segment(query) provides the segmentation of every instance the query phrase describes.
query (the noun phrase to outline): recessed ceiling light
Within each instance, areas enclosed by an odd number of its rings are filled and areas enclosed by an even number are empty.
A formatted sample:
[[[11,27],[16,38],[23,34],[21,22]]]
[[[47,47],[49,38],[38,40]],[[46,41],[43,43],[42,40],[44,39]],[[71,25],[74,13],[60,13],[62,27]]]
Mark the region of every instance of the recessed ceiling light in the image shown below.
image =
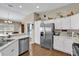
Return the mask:
[[[22,8],[22,5],[20,5],[19,8]]]
[[[36,6],[36,8],[39,8],[39,6]]]

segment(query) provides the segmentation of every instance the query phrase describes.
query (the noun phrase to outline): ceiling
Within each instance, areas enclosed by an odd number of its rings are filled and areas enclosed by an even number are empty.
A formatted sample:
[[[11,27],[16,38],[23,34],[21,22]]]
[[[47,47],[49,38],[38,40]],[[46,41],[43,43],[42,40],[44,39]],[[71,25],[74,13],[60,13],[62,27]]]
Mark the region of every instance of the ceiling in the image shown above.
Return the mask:
[[[63,6],[69,5],[69,3],[3,3],[1,4],[0,5],[0,9],[5,9],[3,10],[7,12],[7,16],[7,17],[6,17],[6,14],[5,16],[4,18],[8,18],[8,15],[10,19],[11,18],[18,20],[17,21],[21,19],[25,16],[31,13],[36,12],[40,12],[49,10],[59,8]],[[1,14],[0,16],[1,18]],[[3,12],[3,14],[4,14],[4,13]],[[16,15],[16,16],[15,17],[15,15]]]

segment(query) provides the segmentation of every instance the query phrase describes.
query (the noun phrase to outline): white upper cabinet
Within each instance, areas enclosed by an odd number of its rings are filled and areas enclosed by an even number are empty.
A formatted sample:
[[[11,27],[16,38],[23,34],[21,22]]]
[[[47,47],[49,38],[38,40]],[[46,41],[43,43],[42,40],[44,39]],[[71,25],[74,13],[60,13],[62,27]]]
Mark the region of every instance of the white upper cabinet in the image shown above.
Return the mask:
[[[70,22],[71,18],[70,17],[67,17],[63,18],[59,18],[55,20],[55,29],[70,29]]]
[[[55,29],[61,29],[62,27],[61,28],[62,23],[61,25],[61,19],[59,18],[60,19],[55,19]]]
[[[61,18],[57,18],[54,23],[55,23],[55,29],[79,29],[79,14],[78,14],[68,17]]]
[[[62,29],[70,29],[71,25],[70,26],[71,21],[70,23],[71,18],[69,17],[64,17],[66,18],[62,18],[61,25],[62,23],[61,27],[62,25]]]
[[[79,29],[79,14],[78,14],[71,16],[71,28],[74,29]]]
[[[55,23],[55,29],[70,29],[71,27],[71,17],[63,17],[65,18],[60,18],[49,20],[44,21],[44,23]]]
[[[74,15],[69,17],[62,18],[59,18],[55,20],[55,29],[79,29],[79,14]]]

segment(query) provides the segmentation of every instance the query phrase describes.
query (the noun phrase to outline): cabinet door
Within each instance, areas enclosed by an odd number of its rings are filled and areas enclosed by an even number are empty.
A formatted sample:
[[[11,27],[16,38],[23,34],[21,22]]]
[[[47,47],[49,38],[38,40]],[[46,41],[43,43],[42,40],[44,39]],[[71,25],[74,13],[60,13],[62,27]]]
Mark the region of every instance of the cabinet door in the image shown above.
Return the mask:
[[[60,46],[59,47],[60,51],[64,52],[64,45],[63,47],[64,41],[66,37],[60,36],[59,39],[60,40],[59,43]]]
[[[71,25],[72,29],[79,29],[79,14],[75,14],[77,15],[73,15],[71,18]]]
[[[61,19],[59,18],[60,19],[56,19],[55,22],[55,29],[61,29]]]
[[[62,19],[62,29],[70,29],[71,25],[70,26],[71,21],[70,23],[71,19],[70,17],[66,17]]]
[[[64,52],[69,53],[67,54],[72,54],[72,46],[73,42],[71,38],[67,38],[64,42],[63,46],[64,44]]]
[[[54,36],[54,41],[53,48],[57,50],[58,50],[58,44],[59,46],[58,42],[59,38],[56,36]]]
[[[1,55],[4,56],[18,56],[19,51],[18,48],[18,41],[15,42],[8,46],[4,49],[1,51]]]
[[[61,51],[63,51],[63,41],[62,37],[55,36],[54,39],[54,49]]]

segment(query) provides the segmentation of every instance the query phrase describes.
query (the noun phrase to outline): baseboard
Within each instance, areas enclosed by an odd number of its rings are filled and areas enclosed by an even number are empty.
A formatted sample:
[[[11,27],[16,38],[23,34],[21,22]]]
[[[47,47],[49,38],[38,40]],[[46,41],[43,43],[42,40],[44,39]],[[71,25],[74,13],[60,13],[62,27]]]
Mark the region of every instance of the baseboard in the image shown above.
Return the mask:
[[[28,50],[24,52],[18,55],[20,56],[30,51]]]
[[[35,45],[42,46],[40,44],[34,42],[33,44]]]

